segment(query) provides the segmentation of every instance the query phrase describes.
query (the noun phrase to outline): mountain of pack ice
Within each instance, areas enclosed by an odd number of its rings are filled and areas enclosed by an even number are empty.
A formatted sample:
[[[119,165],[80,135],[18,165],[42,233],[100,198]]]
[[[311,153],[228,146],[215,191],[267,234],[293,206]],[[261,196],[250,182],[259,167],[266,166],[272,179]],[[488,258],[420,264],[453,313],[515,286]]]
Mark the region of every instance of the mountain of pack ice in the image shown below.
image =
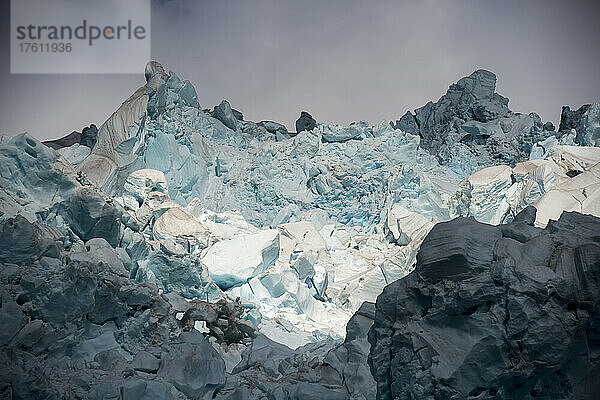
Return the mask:
[[[131,258],[130,277],[153,283],[166,292],[175,291],[188,298],[210,300],[240,297],[249,308],[248,318],[265,334],[294,347],[323,337],[343,337],[345,323],[364,301],[373,301],[385,286],[410,272],[420,243],[435,223],[461,215],[494,224],[507,222],[528,205],[537,205],[540,226],[566,209],[597,213],[596,149],[561,145],[575,143],[571,132],[557,138],[556,134],[543,129],[535,115],[524,116],[508,111],[506,99],[494,93],[495,75],[481,70],[451,86],[447,94],[433,105],[425,126],[417,119],[413,126],[400,121],[393,127],[385,122],[372,126],[362,121],[345,126],[312,123],[294,137],[285,136],[282,128],[268,130],[269,124],[246,121],[225,100],[211,112],[201,109],[195,88],[153,61],[145,68],[146,83],[121,105],[99,129],[95,145],[87,156],[79,143],[58,149],[60,156],[43,150],[34,162],[46,175],[64,163],[48,182],[59,182],[71,175],[83,188],[70,191],[92,191],[102,198],[102,210],[111,216],[105,223],[102,213],[82,228],[81,214],[72,215],[75,202],[64,188],[37,190],[27,171],[10,170],[5,176],[26,186],[18,193],[32,191],[31,200],[15,199],[21,195],[3,195],[6,216],[21,215],[58,226],[75,240],[103,236],[113,245],[125,249]],[[455,143],[447,119],[464,125],[484,126],[493,134]],[[444,146],[479,155],[452,160],[439,158]],[[35,139],[21,135],[10,144],[37,154]],[[484,150],[511,155],[511,166],[486,156]],[[503,140],[496,137],[491,125],[511,126]],[[592,127],[597,115],[585,113],[580,118]],[[429,136],[435,131],[440,144],[433,146]],[[530,138],[545,138],[540,143],[529,143]],[[482,169],[492,162],[498,165]]]
[[[44,342],[46,325],[60,321],[61,340],[71,336],[84,362],[97,362],[100,369],[117,364],[140,379],[141,374],[159,374],[152,385],[112,376],[114,387],[151,397],[166,392],[183,399],[212,394],[216,386],[247,399],[268,394],[277,398],[309,398],[325,391],[333,398],[372,398],[376,386],[365,364],[369,352],[366,334],[374,318],[373,303],[385,287],[412,271],[421,244],[435,224],[460,216],[474,217],[477,221],[494,224],[507,223],[520,213],[536,208],[535,224],[542,227],[568,210],[600,216],[600,148],[595,147],[599,118],[597,104],[569,116],[564,131],[556,132],[534,114],[524,116],[508,110],[508,100],[495,93],[495,75],[480,70],[452,85],[444,97],[390,125],[386,121],[373,126],[363,121],[344,126],[317,122],[306,112],[301,113],[296,136],[274,121],[249,122],[225,100],[211,111],[201,108],[195,87],[152,61],[145,70],[146,82],[110,116],[97,132],[52,142],[52,149],[26,134],[0,140],[0,224],[15,246],[0,246],[0,262],[12,289],[2,295],[1,312],[13,322],[3,342],[29,349],[35,339]],[[218,373],[210,378],[177,375],[177,357],[204,343],[201,338],[181,335],[179,330],[203,333],[219,356],[206,352]],[[174,354],[167,356],[147,342],[143,354],[123,336],[128,328],[134,337],[160,337],[174,325],[180,326],[167,342]],[[110,387],[86,372],[81,377],[98,398],[113,395]],[[36,286],[54,273],[74,280],[55,281],[56,290]],[[95,303],[83,305],[64,294],[85,292]],[[258,379],[265,385],[259,390],[247,383]],[[148,287],[157,292],[143,296],[136,293]],[[312,371],[298,381],[295,377],[304,369]],[[23,354],[24,371],[33,366]],[[201,355],[193,353],[189,362],[200,362]],[[328,382],[338,382],[335,390],[326,389]],[[91,275],[94,285],[78,278]],[[121,291],[134,290],[133,300]],[[34,325],[21,327],[28,317]],[[10,378],[23,386],[21,376]],[[279,389],[277,378],[288,383]]]
[[[169,193],[174,202],[184,205],[196,197],[206,207],[215,211],[237,209],[251,223],[257,226],[274,226],[278,223],[297,220],[310,220],[321,226],[328,220],[365,229],[379,222],[381,210],[398,200],[408,208],[430,217],[448,215],[443,205],[443,198],[454,193],[458,182],[467,175],[485,166],[524,161],[528,158],[532,144],[553,134],[543,130],[538,116],[513,114],[506,106],[507,100],[494,93],[495,75],[481,69],[451,87],[438,103],[426,106],[432,109],[427,127],[415,131],[404,124],[397,124],[403,131],[392,129],[385,122],[373,127],[361,121],[345,128],[332,124],[319,124],[310,131],[304,131],[289,141],[266,130],[263,125],[241,120],[233,124],[234,114],[225,100],[211,113],[201,111],[195,89],[188,81],[183,82],[171,71],[168,75],[158,63],[149,63],[146,71],[147,83],[125,102],[100,129],[97,144],[90,155],[78,168],[110,195],[119,195],[129,173],[142,168],[156,169],[164,172],[169,183]],[[449,151],[461,154],[453,160],[440,158],[442,145],[430,146],[431,136],[420,131],[435,130]],[[458,133],[446,128],[446,120],[465,121]],[[510,160],[495,159],[491,155],[509,155]],[[439,166],[439,159],[451,168]]]

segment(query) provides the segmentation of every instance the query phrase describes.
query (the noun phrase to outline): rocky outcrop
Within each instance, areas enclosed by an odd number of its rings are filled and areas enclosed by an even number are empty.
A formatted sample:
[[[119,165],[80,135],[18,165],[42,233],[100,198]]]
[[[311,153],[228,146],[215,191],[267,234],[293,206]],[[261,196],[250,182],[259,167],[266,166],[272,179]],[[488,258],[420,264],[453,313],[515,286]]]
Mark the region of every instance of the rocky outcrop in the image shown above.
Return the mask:
[[[312,116],[312,115],[305,111],[302,111],[300,116],[299,118],[296,122],[296,132],[299,133],[303,131],[310,131],[316,127],[316,121]]]
[[[103,239],[92,239],[83,244],[71,242],[53,228],[18,217],[0,221],[0,233],[20,244],[9,249],[5,246],[0,247],[0,398],[84,398],[95,399],[118,398],[143,398],[180,399],[209,397],[225,383],[225,364],[212,344],[199,332],[176,318],[176,310],[183,301],[172,296],[168,298],[160,294],[156,285],[131,281],[127,269],[132,267],[128,254],[112,247]],[[228,321],[232,329],[237,320],[231,317]],[[221,307],[229,308],[222,301]]]
[[[95,124],[92,124],[88,127],[84,127],[81,133],[76,131],[73,132],[68,135],[58,139],[49,141],[45,141],[43,142],[45,145],[54,149],[58,149],[71,146],[75,144],[80,144],[87,147],[91,149],[93,148],[96,142],[96,138],[98,133],[98,129]]]
[[[600,218],[565,212],[558,221],[551,221],[544,230],[533,227],[534,209],[528,208],[510,224],[494,226],[479,223],[471,219],[460,218],[436,225],[425,239],[418,254],[416,268],[412,273],[388,286],[377,299],[375,321],[369,333],[370,351],[369,364],[377,384],[377,399],[468,399],[594,399],[600,387],[595,377],[600,371],[600,360],[596,355],[600,350]]]
[[[576,110],[571,110],[570,106],[563,106],[561,112],[559,127],[559,132],[567,132],[578,127],[582,116],[592,104],[585,104]]]
[[[576,141],[583,146],[593,146],[600,147],[600,103],[596,103],[591,105],[581,117],[577,129]]]
[[[492,72],[480,69],[452,84],[446,93],[436,102],[431,102],[415,110],[415,114],[407,113],[391,126],[421,137],[421,146],[437,157],[440,163],[449,165],[456,170],[464,170],[464,164],[474,161],[483,166],[491,166],[501,164],[511,165],[528,159],[532,144],[553,134],[550,126],[542,124],[540,117],[536,114],[522,115],[511,111],[508,106],[508,99],[495,92],[496,84],[496,77]],[[464,171],[470,173],[475,171]]]
[[[217,106],[215,106],[213,113],[212,111],[212,116],[222,122],[226,126],[232,130],[236,132],[238,125],[238,119],[234,113],[228,101],[223,99],[222,102]]]

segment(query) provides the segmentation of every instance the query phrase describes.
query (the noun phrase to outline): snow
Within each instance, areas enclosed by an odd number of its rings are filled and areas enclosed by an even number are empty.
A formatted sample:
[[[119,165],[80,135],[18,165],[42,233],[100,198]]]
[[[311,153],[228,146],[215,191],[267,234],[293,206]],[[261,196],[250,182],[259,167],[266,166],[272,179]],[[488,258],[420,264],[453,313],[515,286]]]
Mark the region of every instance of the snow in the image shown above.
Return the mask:
[[[180,253],[192,252],[196,249],[203,249],[209,246],[210,240],[210,234],[203,224],[195,220],[192,216],[182,209],[178,208],[170,208],[159,217],[154,224],[153,232],[155,240],[172,240],[180,249]]]
[[[394,242],[401,246],[407,245],[415,240],[422,240],[431,229],[435,223],[420,214],[413,212],[398,204],[397,204],[388,210],[387,218],[385,228],[387,228],[392,236]]]

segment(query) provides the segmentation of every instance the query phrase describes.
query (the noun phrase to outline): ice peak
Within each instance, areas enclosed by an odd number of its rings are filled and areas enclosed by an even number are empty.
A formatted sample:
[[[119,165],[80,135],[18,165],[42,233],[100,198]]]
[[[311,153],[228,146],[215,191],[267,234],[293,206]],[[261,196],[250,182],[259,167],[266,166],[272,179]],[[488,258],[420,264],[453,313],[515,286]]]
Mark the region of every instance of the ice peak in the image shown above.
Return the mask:
[[[149,82],[155,75],[159,75],[162,77],[166,77],[167,75],[163,67],[159,62],[152,60],[147,63],[147,64],[145,68],[145,77],[147,82]]]

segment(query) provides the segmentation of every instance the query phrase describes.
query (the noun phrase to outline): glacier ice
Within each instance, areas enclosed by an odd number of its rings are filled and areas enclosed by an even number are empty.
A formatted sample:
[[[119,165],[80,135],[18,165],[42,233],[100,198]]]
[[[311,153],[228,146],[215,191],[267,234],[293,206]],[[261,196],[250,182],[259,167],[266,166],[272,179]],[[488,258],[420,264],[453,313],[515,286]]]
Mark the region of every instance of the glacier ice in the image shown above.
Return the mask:
[[[251,278],[263,272],[276,261],[279,255],[279,231],[271,229],[223,240],[212,245],[202,257],[201,261],[207,266],[211,278],[224,290],[247,281]]]
[[[523,148],[516,153],[522,162],[481,169],[491,163],[490,158],[472,156],[482,141],[496,137],[523,138],[524,133],[534,138],[545,136],[536,116],[514,114],[507,108],[505,99],[494,93],[495,77],[482,71],[455,85],[437,104],[431,103],[417,113],[426,130],[441,131],[448,139],[436,156],[430,154],[407,114],[395,128],[386,122],[373,126],[363,121],[346,126],[311,122],[296,136],[283,140],[275,134],[284,130],[274,123],[254,123],[237,116],[225,100],[211,113],[201,109],[193,86],[155,63],[148,66],[146,85],[134,93],[100,128],[96,145],[85,160],[73,160],[74,174],[88,179],[113,197],[122,226],[113,228],[95,224],[88,233],[66,207],[54,205],[45,221],[65,225],[85,241],[95,235],[105,236],[113,246],[118,238],[131,257],[131,277],[152,282],[165,291],[175,290],[187,296],[213,300],[228,296],[240,296],[246,303],[258,305],[264,318],[264,330],[279,336],[290,329],[306,340],[315,340],[319,330],[338,338],[341,331],[324,327],[344,323],[365,300],[374,301],[385,285],[407,274],[413,266],[420,243],[435,223],[463,214],[494,224],[508,221],[528,205],[539,205],[538,223],[543,226],[548,218],[557,218],[563,209],[596,210],[594,186],[583,185],[576,196],[551,189],[570,178],[569,173],[589,170],[596,159],[574,146],[572,131],[558,138],[551,136],[532,146],[525,157]],[[441,104],[448,104],[446,119],[437,122],[425,116]],[[460,114],[456,132],[443,121],[462,113],[460,104],[468,104],[470,112]],[[282,316],[293,321],[292,328],[268,321]],[[456,156],[439,159],[445,148]],[[59,150],[65,154],[76,151],[76,145]],[[572,202],[589,198],[583,207]],[[464,93],[465,97],[456,101],[454,93]]]
[[[581,146],[581,127],[593,139],[596,104],[583,112],[573,131],[549,132],[536,114],[516,114],[508,109],[508,100],[495,93],[495,75],[481,70],[451,86],[443,98],[403,117],[394,124],[358,121],[347,126],[318,122],[303,112],[296,136],[276,121],[248,122],[224,100],[213,112],[201,109],[194,85],[153,62],[146,68],[146,84],[125,101],[98,130],[97,141],[91,150],[80,142],[54,150],[25,134],[0,140],[0,220],[3,236],[11,239],[0,244],[0,259],[7,274],[23,273],[20,266],[38,263],[31,273],[46,277],[44,269],[57,275],[39,291],[25,279],[22,283],[32,296],[37,315],[31,322],[20,326],[25,308],[3,295],[0,311],[7,322],[0,341],[34,347],[36,338],[45,335],[48,323],[68,325],[79,319],[94,326],[76,334],[76,358],[100,365],[126,365],[135,374],[157,375],[152,386],[141,378],[111,376],[113,387],[89,379],[91,398],[114,395],[116,387],[126,393],[180,397],[235,394],[260,397],[257,393],[300,398],[328,391],[332,398],[372,398],[375,384],[365,364],[370,349],[365,335],[375,317],[373,304],[386,286],[412,272],[422,241],[437,224],[462,215],[495,225],[512,221],[535,206],[534,225],[544,227],[568,210],[600,216],[600,147]],[[268,380],[264,372],[286,379],[285,389],[268,383],[264,390],[238,383],[248,379]],[[205,376],[181,371],[185,362],[211,364],[214,374]],[[145,348],[134,341],[140,337],[164,341],[172,349],[163,354],[150,344]],[[292,377],[302,368],[320,371],[320,377],[293,381]]]
[[[77,143],[67,147],[65,147],[57,150],[57,152],[63,156],[68,162],[74,166],[76,166],[87,158],[91,152],[90,148]]]

